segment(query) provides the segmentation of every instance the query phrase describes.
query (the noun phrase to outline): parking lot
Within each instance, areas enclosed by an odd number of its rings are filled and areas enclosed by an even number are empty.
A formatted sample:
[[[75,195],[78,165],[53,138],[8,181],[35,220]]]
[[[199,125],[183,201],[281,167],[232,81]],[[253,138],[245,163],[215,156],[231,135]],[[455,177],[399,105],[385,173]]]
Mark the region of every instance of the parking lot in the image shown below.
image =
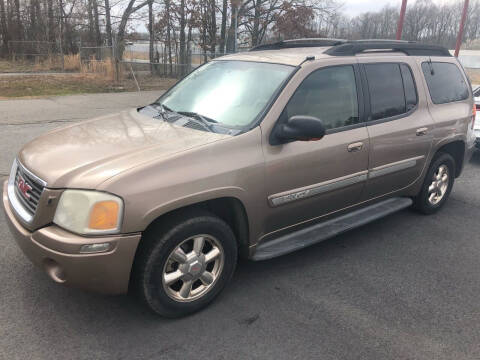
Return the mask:
[[[456,182],[449,201],[440,213],[428,217],[406,210],[294,254],[263,262],[241,261],[231,284],[216,302],[200,313],[179,320],[167,320],[153,315],[128,296],[111,297],[92,294],[56,285],[26,259],[15,243],[0,212],[0,359],[93,359],[400,359],[480,359],[480,153],[477,152]],[[13,157],[24,143],[41,133],[58,126],[149,102],[159,96],[157,92],[73,96],[44,99],[0,101],[0,179],[6,180]]]

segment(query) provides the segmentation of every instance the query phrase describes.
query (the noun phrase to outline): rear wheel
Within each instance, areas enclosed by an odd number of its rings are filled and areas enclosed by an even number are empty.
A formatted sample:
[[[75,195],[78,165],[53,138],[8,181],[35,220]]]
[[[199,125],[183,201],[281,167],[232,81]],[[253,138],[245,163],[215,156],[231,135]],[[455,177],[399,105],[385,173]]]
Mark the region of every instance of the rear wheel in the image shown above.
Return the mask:
[[[432,214],[439,210],[445,203],[449,196],[454,183],[455,175],[455,162],[452,156],[446,153],[439,153],[433,160],[425,178],[423,186],[418,196],[414,200],[414,205],[416,209],[425,214]]]
[[[226,286],[234,271],[237,260],[237,244],[233,233],[229,226],[222,220],[208,212],[196,211],[171,219],[163,225],[154,226],[145,235],[145,241],[137,256],[135,267],[136,286],[138,293],[151,310],[163,316],[170,317],[179,317],[199,310],[209,304],[221,291]]]

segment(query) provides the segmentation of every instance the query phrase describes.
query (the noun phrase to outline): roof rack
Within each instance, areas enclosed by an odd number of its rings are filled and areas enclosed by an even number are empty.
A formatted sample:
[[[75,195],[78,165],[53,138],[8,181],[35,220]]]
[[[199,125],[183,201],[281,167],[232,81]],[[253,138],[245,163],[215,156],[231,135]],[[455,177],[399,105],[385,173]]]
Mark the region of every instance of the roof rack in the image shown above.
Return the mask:
[[[350,41],[339,44],[328,49],[323,53],[334,56],[352,56],[363,52],[374,51],[393,51],[402,52],[410,56],[452,56],[448,50],[442,46],[423,44],[411,41],[378,40],[360,40],[356,41]]]
[[[402,52],[410,56],[452,56],[448,50],[442,46],[423,44],[412,41],[382,39],[362,40],[350,41],[342,39],[316,38],[305,38],[301,39],[285,40],[273,43],[258,45],[249,51],[272,50],[277,50],[290,48],[309,47],[331,47],[323,53],[333,56],[353,56],[357,54],[365,52],[384,51]]]
[[[347,40],[340,39],[318,38],[304,38],[302,39],[283,40],[273,43],[258,45],[249,50],[252,51],[275,50],[290,48],[309,47],[327,47],[336,46],[347,42]]]

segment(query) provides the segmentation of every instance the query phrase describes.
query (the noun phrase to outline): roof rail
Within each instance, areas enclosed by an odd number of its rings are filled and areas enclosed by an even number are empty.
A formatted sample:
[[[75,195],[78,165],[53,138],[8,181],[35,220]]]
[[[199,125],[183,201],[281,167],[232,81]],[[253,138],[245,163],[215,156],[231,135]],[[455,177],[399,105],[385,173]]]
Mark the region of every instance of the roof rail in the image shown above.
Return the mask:
[[[305,38],[301,39],[284,40],[273,43],[258,45],[249,50],[251,51],[272,50],[276,50],[289,48],[310,47],[329,47],[339,45],[347,42],[347,40],[340,39],[318,38]]]
[[[333,56],[352,56],[367,51],[393,51],[402,52],[410,56],[452,56],[448,50],[442,46],[425,44],[409,41],[379,40],[359,40],[357,41],[350,41],[341,43],[326,50],[324,53]]]

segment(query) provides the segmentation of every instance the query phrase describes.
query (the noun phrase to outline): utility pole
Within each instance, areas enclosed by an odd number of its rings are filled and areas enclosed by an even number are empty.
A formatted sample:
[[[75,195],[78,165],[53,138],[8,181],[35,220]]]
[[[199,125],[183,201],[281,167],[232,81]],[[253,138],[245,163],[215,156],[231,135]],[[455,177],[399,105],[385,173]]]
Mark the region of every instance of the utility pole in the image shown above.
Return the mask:
[[[401,40],[403,29],[405,15],[407,3],[407,0],[402,0],[402,2],[400,14],[397,26],[396,39],[397,40]]]
[[[459,30],[456,42],[455,54],[455,57],[458,57],[461,45],[463,38],[465,23],[466,21],[469,4],[469,0],[465,0],[464,5],[461,21]]]

